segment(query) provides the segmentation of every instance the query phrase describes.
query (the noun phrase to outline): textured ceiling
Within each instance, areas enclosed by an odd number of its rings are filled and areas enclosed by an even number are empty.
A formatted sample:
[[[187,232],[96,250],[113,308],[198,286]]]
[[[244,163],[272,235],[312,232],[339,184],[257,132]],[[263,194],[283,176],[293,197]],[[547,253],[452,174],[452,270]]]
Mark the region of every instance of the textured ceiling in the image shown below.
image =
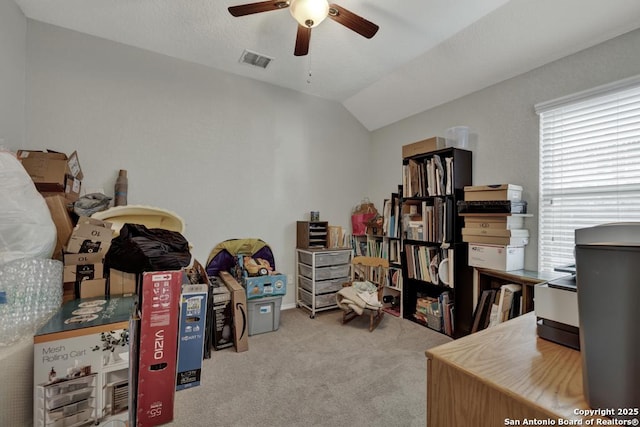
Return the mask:
[[[340,102],[370,131],[511,77],[631,30],[640,27],[640,0],[630,0],[335,0],[337,4],[379,25],[380,29],[372,39],[366,39],[329,18],[312,30],[309,56],[293,56],[297,25],[287,9],[234,18],[226,11],[229,6],[247,3],[241,0],[14,0],[29,18],[200,64],[243,76]],[[245,49],[275,58],[266,70],[240,63],[239,58]]]

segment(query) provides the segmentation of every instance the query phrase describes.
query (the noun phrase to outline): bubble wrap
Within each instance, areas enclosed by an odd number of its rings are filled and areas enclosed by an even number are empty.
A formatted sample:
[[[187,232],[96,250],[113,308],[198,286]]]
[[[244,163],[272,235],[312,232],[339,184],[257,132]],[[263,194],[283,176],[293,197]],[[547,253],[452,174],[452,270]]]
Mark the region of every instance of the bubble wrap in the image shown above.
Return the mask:
[[[0,346],[8,346],[26,336],[32,336],[50,317],[61,306],[63,289],[62,282],[63,263],[57,260],[28,258],[11,261],[0,266],[0,294],[4,291],[6,301],[0,300]]]

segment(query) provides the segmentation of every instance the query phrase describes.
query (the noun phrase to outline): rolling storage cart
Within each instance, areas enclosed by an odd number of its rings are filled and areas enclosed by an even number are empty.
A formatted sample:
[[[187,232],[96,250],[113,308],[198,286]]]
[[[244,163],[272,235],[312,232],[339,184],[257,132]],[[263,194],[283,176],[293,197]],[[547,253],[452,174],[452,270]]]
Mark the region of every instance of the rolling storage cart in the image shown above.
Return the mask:
[[[337,308],[335,294],[341,289],[342,284],[350,280],[352,253],[351,248],[341,249],[296,249],[296,303],[298,307],[304,307],[311,312],[310,317],[314,319],[316,312]]]

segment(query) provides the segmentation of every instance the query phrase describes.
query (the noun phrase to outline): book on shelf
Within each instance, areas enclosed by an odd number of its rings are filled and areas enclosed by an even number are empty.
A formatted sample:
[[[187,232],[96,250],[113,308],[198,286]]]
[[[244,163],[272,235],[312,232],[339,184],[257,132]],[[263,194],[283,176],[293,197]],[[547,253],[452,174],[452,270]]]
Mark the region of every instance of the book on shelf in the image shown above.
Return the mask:
[[[409,159],[403,166],[403,197],[427,197],[449,195],[453,195],[453,157],[444,157],[444,161],[440,155],[435,154],[423,159]]]
[[[398,231],[397,218],[399,217],[398,212],[399,207],[397,194],[392,193],[390,199],[385,199],[383,203],[383,209],[382,213],[383,219],[382,232],[382,236],[386,237],[395,238],[398,236]]]
[[[517,290],[519,291],[515,291],[512,300],[511,308],[510,309],[508,318],[511,319],[522,315],[522,309],[523,303],[522,298],[522,290]]]
[[[382,235],[385,236],[389,236],[389,223],[391,216],[391,200],[389,199],[385,199],[383,203],[383,220]]]
[[[443,332],[443,307],[439,296],[438,298],[426,296],[428,297],[418,297],[416,303],[416,309],[414,315],[414,317],[431,328],[438,331]]]
[[[390,278],[388,287],[393,288],[401,291],[402,289],[402,273],[401,269],[396,268],[392,268],[389,270]]]
[[[449,291],[442,292],[439,297],[440,307],[440,311],[442,314],[443,332],[449,336],[453,335],[454,331],[453,326],[453,308],[454,304],[452,300],[451,294]]]
[[[452,195],[453,193],[453,157],[446,157],[445,160],[446,177],[445,192],[446,195]]]
[[[351,243],[354,255],[357,256],[368,256],[369,245],[368,244],[368,240],[366,236],[355,236],[351,235]]]
[[[496,289],[490,289],[488,290],[483,290],[478,303],[473,317],[472,328],[471,332],[473,333],[486,328],[489,324],[492,307],[494,303],[496,293]]]
[[[389,246],[389,259],[390,263],[401,263],[401,244],[399,240],[391,240],[388,242]]]
[[[436,285],[440,284],[440,268],[447,269],[441,273],[446,277],[452,277],[453,269],[453,263],[442,263],[442,260],[449,256],[449,250],[434,246],[406,244],[405,247],[406,269],[408,278],[429,282]],[[448,286],[452,287],[450,280]]]
[[[498,316],[495,323],[501,323],[512,318],[512,309],[515,310],[514,313],[519,312],[521,289],[522,289],[521,285],[515,284],[506,284],[501,286],[499,290],[498,311]]]

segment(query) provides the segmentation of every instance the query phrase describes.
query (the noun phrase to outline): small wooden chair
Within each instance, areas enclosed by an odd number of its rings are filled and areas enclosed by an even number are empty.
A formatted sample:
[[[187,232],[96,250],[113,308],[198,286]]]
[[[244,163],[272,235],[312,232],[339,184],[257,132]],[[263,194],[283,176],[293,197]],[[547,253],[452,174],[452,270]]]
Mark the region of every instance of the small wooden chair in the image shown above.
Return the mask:
[[[352,261],[351,281],[343,284],[343,288],[336,295],[337,304],[343,310],[342,321],[342,325],[361,315],[369,315],[369,332],[373,331],[379,324],[383,317],[384,313],[382,305],[382,301],[384,286],[388,277],[389,263],[387,259],[375,257],[355,256]],[[375,285],[377,289],[377,299],[379,306],[369,304],[359,298],[351,285],[357,281],[368,281]]]

